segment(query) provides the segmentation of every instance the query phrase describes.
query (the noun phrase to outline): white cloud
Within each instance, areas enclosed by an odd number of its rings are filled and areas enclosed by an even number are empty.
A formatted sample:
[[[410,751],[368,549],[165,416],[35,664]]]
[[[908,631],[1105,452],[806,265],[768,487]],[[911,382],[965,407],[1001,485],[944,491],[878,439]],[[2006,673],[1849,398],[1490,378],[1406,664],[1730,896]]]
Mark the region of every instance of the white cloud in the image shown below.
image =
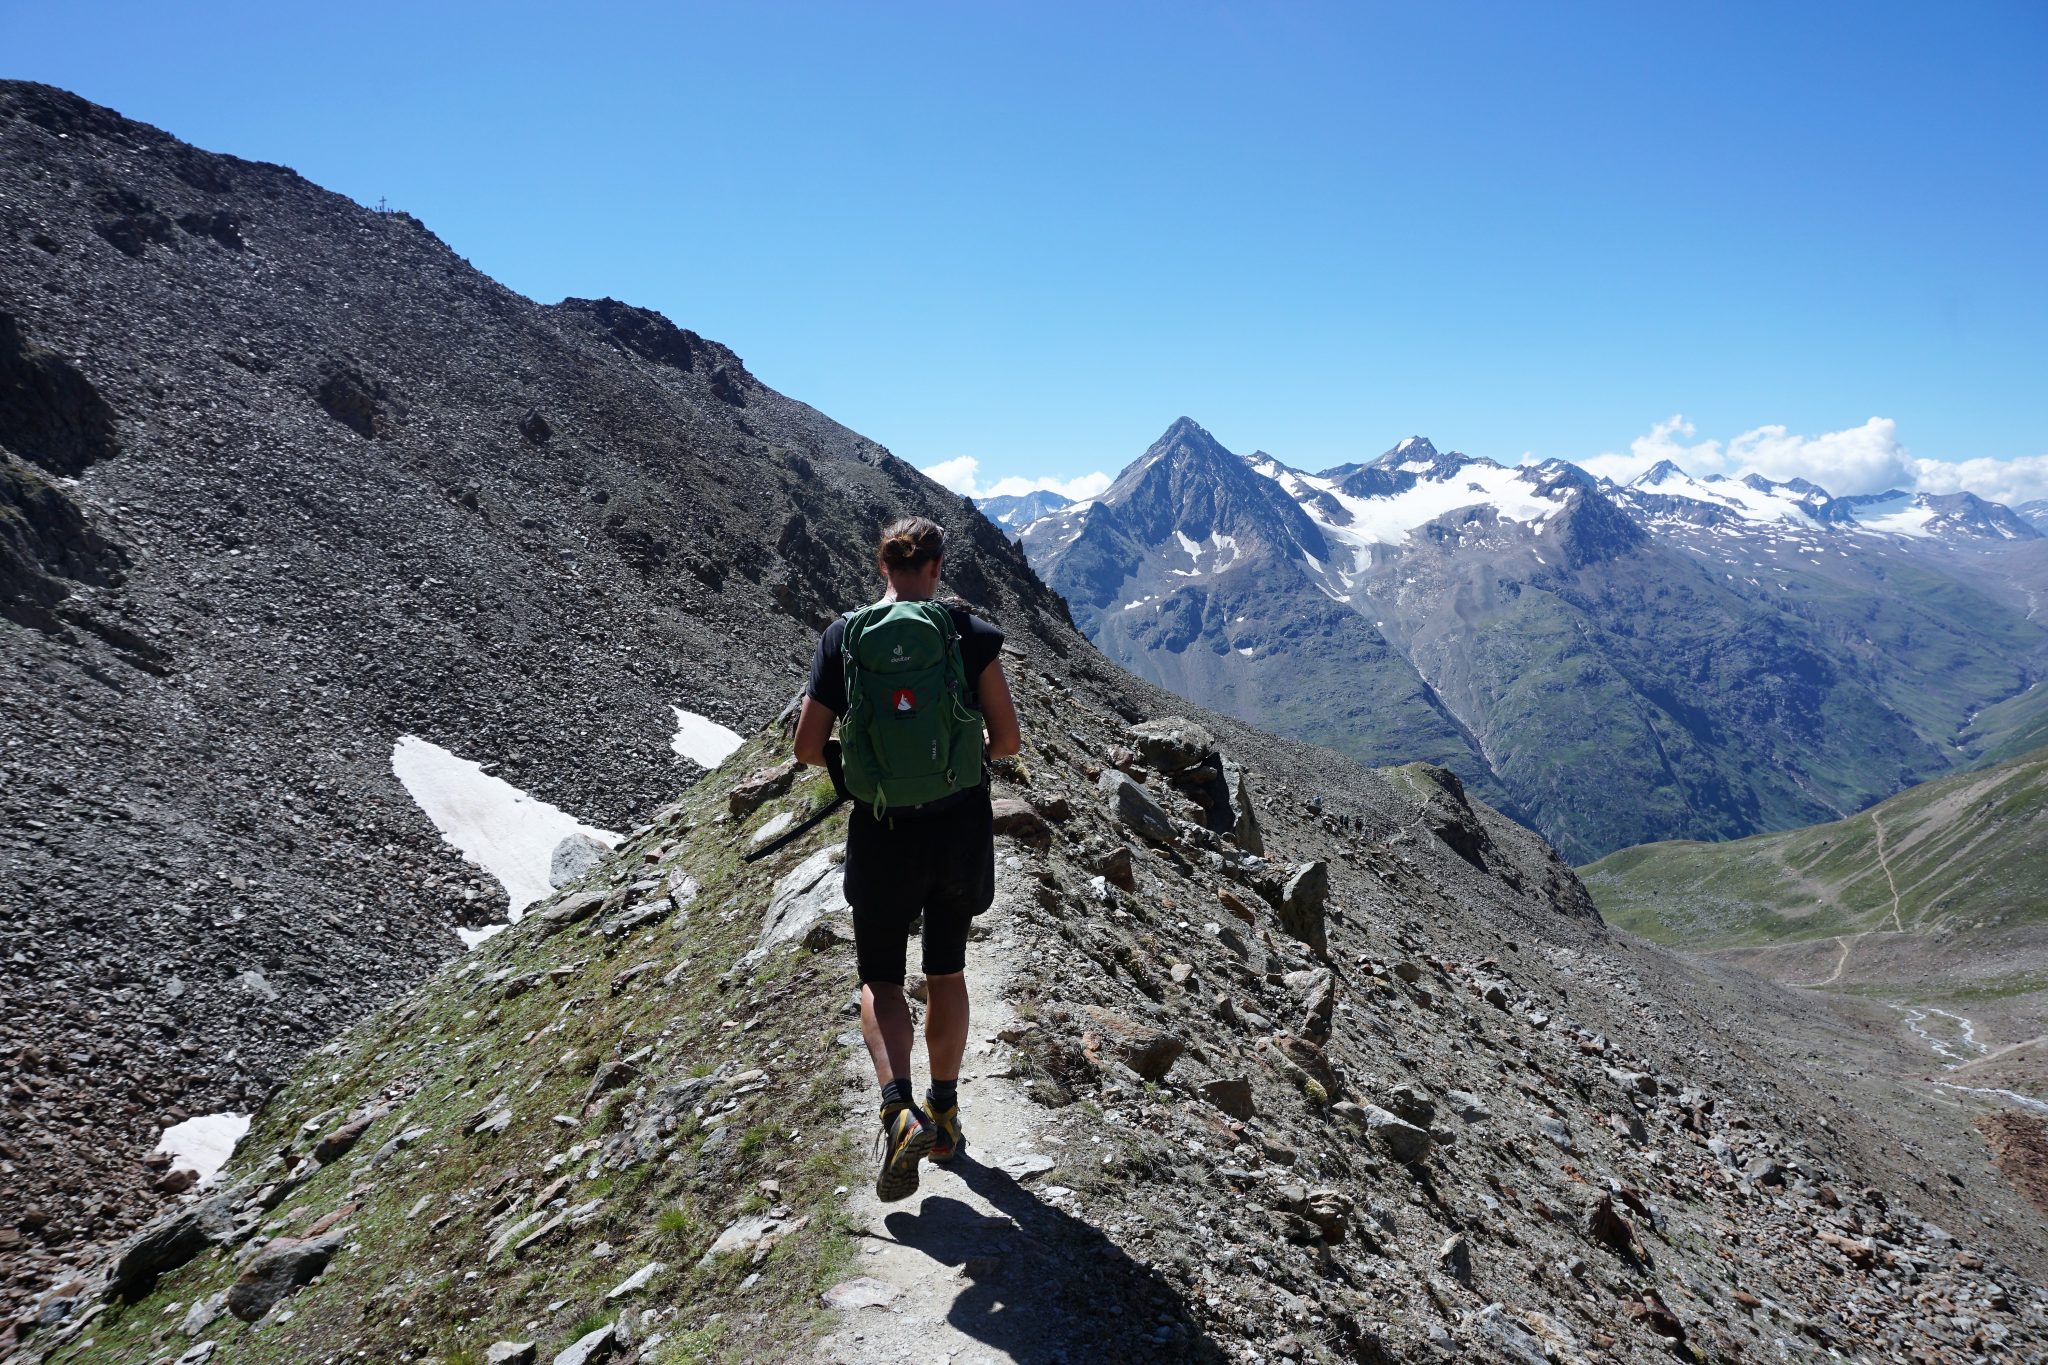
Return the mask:
[[[1676,414],[1632,441],[1627,452],[1604,452],[1579,462],[1590,472],[1625,483],[1666,458],[1695,476],[1760,474],[1777,481],[1803,477],[1838,496],[1879,492],[1894,488],[1940,493],[1967,490],[1994,501],[2012,503],[2048,496],[2048,456],[1950,461],[1914,457],[1899,439],[1894,419],[1874,416],[1858,426],[1812,436],[1793,434],[1782,424],[1760,425],[1723,442],[1712,438],[1695,441],[1696,425]]]
[[[923,473],[943,485],[966,496],[976,496],[976,477],[979,461],[973,456],[960,456],[923,469]]]
[[[956,492],[980,500],[992,497],[1019,496],[1042,489],[1053,491],[1075,501],[1096,497],[1110,486],[1113,477],[1105,473],[1094,472],[1063,480],[1047,477],[1006,476],[985,487],[980,484],[979,460],[975,457],[964,455],[924,468],[921,472]]]
[[[2048,455],[2006,459],[1978,458],[1952,462],[1916,459],[1919,491],[1943,493],[1966,490],[1993,501],[2011,505],[2048,497]]]

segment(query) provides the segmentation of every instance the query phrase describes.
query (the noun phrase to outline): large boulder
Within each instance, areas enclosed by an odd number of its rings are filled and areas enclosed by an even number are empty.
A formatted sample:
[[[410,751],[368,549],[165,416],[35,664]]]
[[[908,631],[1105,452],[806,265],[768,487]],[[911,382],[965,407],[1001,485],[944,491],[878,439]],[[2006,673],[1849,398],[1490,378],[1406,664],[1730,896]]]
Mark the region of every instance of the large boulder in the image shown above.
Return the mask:
[[[1230,832],[1240,848],[1250,854],[1263,855],[1265,850],[1262,830],[1257,819],[1243,770],[1230,767],[1228,775],[1233,822]]]
[[[1329,889],[1328,863],[1318,860],[1295,868],[1282,885],[1277,908],[1282,929],[1291,937],[1308,946],[1319,955],[1327,954],[1327,937],[1325,919]]]
[[[736,818],[745,818],[767,801],[784,794],[790,789],[800,766],[793,758],[773,766],[756,770],[731,790],[728,795],[729,812]]]
[[[1176,837],[1171,819],[1142,786],[1120,771],[1110,769],[1103,772],[1098,782],[1098,790],[1108,798],[1111,813],[1118,822],[1144,837],[1159,842],[1170,842]]]
[[[818,850],[776,882],[756,945],[738,961],[739,970],[752,970],[780,944],[803,940],[812,928],[827,917],[851,915],[843,893],[842,865],[846,846],[842,843]]]
[[[1213,735],[1201,725],[1185,718],[1170,717],[1134,725],[1129,731],[1133,746],[1147,764],[1161,773],[1170,776],[1192,768],[1216,752],[1216,742]]]
[[[227,1308],[239,1319],[252,1323],[264,1317],[279,1301],[320,1274],[350,1234],[345,1230],[335,1230],[314,1238],[300,1239],[281,1238],[264,1247],[250,1262],[228,1291]]]
[[[1336,999],[1336,983],[1332,971],[1326,967],[1286,973],[1283,982],[1302,1004],[1304,1010],[1299,1031],[1303,1037],[1318,1043],[1326,1042],[1330,1036]]]
[[[1406,1164],[1421,1160],[1432,1148],[1433,1140],[1429,1131],[1410,1123],[1391,1112],[1376,1105],[1368,1105],[1364,1107],[1366,1131],[1394,1160]]]
[[[106,1288],[110,1296],[130,1301],[149,1292],[158,1276],[183,1266],[209,1245],[229,1239],[234,1226],[232,1199],[222,1193],[193,1206],[159,1217],[123,1246],[116,1257]]]
[[[607,845],[590,835],[579,831],[566,837],[555,846],[550,859],[549,880],[551,887],[560,888],[580,879],[599,863],[610,851]]]
[[[352,1149],[379,1115],[373,1111],[359,1114],[327,1133],[315,1146],[312,1153],[314,1159],[322,1164],[331,1163]]]
[[[1050,844],[1051,830],[1045,817],[1030,803],[1019,799],[1006,797],[994,800],[991,806],[993,830],[998,835],[1007,835],[1031,846],[1042,848]]]

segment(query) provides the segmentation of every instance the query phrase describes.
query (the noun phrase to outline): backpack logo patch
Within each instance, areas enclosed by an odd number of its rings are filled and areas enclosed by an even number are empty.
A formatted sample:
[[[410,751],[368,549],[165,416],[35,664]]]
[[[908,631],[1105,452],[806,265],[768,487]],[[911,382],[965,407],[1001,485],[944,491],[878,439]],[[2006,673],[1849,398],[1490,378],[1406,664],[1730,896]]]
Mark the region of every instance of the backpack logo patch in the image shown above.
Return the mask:
[[[895,711],[901,713],[913,712],[915,708],[915,699],[913,691],[909,689],[899,689],[894,692],[892,699],[892,706]]]
[[[901,661],[907,657],[903,646],[899,643],[893,647],[891,655],[892,660]]]

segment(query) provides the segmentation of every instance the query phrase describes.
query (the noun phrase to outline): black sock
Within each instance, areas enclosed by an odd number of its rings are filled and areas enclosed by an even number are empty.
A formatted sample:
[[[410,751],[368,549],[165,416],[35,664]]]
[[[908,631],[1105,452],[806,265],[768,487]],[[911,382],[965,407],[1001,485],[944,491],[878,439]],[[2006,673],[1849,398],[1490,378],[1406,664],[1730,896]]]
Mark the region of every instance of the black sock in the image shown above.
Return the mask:
[[[931,1084],[929,1095],[930,1102],[934,1108],[942,1110],[957,1107],[957,1080],[938,1081],[934,1080]]]
[[[895,1105],[909,1105],[913,1103],[913,1088],[909,1079],[897,1078],[885,1084],[882,1089],[882,1106],[885,1111]]]

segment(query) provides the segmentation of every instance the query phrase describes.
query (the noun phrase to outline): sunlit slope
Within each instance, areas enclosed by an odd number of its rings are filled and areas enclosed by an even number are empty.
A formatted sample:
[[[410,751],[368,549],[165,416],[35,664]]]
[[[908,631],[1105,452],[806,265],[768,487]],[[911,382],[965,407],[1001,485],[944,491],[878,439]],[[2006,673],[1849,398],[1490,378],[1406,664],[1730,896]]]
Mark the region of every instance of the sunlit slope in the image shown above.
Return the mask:
[[[1750,946],[1870,931],[1915,932],[1948,938],[2048,923],[2048,747],[1992,768],[1924,783],[1841,821],[1724,843],[1660,842],[1615,852],[1580,871],[1607,920],[1655,940],[1698,949]]]

